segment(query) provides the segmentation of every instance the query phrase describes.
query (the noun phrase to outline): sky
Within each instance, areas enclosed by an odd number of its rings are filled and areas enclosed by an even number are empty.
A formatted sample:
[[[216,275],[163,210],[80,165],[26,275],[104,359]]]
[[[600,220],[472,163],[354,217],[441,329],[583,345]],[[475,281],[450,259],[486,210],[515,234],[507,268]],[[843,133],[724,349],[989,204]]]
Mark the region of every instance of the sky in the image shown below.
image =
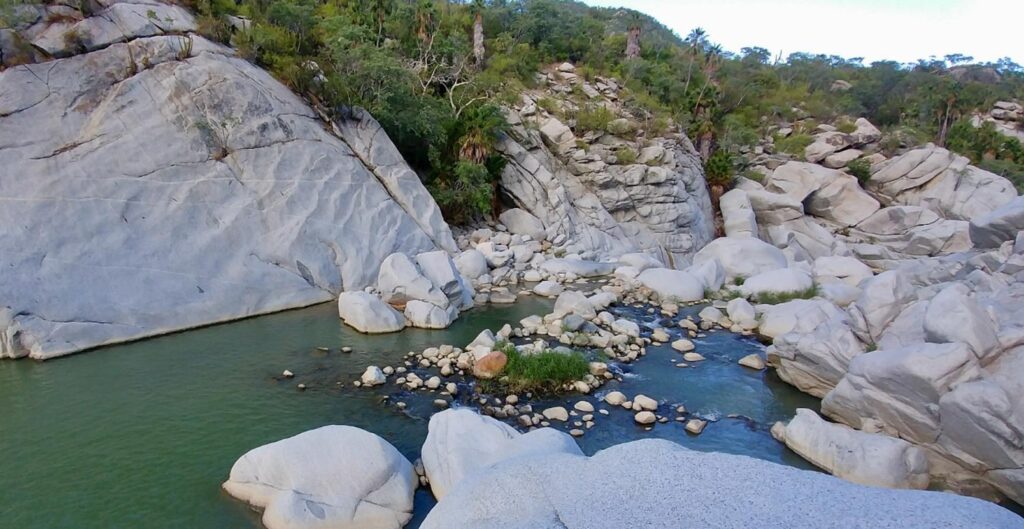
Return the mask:
[[[956,53],[974,57],[976,61],[993,61],[1006,56],[1024,65],[1024,0],[676,0],[582,0],[589,5],[609,7],[628,7],[651,15],[683,37],[694,27],[703,27],[712,42],[720,43],[726,51],[739,52],[742,47],[761,46],[776,55],[781,51],[783,56],[799,51],[865,58],[865,65],[878,59],[913,63],[919,59]]]

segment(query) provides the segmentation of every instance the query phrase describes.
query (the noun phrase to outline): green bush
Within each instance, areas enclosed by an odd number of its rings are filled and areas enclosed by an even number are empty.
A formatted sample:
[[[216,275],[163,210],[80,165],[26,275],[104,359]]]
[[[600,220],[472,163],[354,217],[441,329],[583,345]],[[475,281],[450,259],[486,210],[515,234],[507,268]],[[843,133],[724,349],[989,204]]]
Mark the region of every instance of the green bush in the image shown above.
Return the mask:
[[[856,177],[862,186],[866,185],[871,176],[871,164],[866,158],[861,158],[852,161],[846,166],[850,174]]]
[[[726,151],[722,150],[718,150],[710,156],[708,160],[705,164],[705,175],[709,185],[728,186],[733,179],[734,171],[731,155]]]
[[[588,105],[579,111],[576,117],[576,127],[578,132],[603,131],[607,129],[608,125],[615,117],[614,113],[603,106],[594,106]]]
[[[856,127],[855,123],[849,120],[845,119],[840,121],[836,124],[837,131],[841,132],[845,134],[850,134],[856,131]]]
[[[802,159],[804,155],[805,148],[814,142],[813,137],[805,133],[794,133],[786,137],[782,137],[776,134],[775,141],[776,150],[796,157]]]
[[[807,289],[797,291],[777,292],[770,292],[762,293],[754,297],[755,302],[759,304],[769,304],[771,305],[784,303],[796,299],[810,299],[819,295],[819,287],[815,285]]]
[[[567,384],[585,377],[589,372],[589,364],[581,352],[563,353],[549,350],[529,355],[522,355],[512,343],[504,342],[497,345],[496,349],[500,350],[507,356],[507,363],[500,377],[486,381],[481,381],[485,386],[498,385],[488,389],[499,389],[504,392],[515,393],[527,392],[544,393],[557,392]]]
[[[614,152],[619,164],[626,165],[635,163],[638,155],[633,149],[625,146],[620,146]]]

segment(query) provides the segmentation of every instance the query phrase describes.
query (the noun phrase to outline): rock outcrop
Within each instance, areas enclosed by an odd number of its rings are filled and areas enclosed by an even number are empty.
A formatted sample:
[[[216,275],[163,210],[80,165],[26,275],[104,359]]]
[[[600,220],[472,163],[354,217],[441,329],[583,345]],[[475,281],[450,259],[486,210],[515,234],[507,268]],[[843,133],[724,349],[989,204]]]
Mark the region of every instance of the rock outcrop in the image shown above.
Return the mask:
[[[506,110],[512,130],[496,147],[509,160],[501,177],[501,189],[515,204],[541,221],[550,240],[562,235],[575,246],[577,252],[600,258],[641,250],[658,256],[669,267],[684,268],[693,254],[713,237],[713,215],[700,159],[687,138],[681,132],[642,137],[637,135],[639,116],[630,115],[617,101],[619,90],[613,80],[599,80],[600,90],[568,71],[543,74],[547,89],[524,94],[523,102]],[[562,115],[599,110],[619,116],[601,130],[583,130],[577,122]],[[564,96],[575,85],[594,94],[585,104]],[[561,110],[537,108],[539,100],[553,101]]]
[[[749,528],[752,515],[758,519],[757,526],[770,529],[845,529],[870,517],[870,527],[894,529],[943,527],[961,529],[1019,529],[1024,523],[1015,514],[984,501],[934,492],[890,490],[853,484],[821,473],[804,471],[742,456],[692,451],[665,440],[642,440],[610,447],[589,458],[564,453],[505,461],[457,485],[428,515],[421,527],[425,529],[458,528],[471,529],[593,529],[632,527],[670,528],[690,520],[696,527]],[[617,498],[622,501],[592,501],[591,498]]]
[[[377,124],[363,112],[329,132],[317,114],[279,82],[227,49],[191,33],[196,25],[189,13],[176,5],[140,1],[102,2],[100,11],[76,21],[48,23],[44,12],[16,31],[18,37],[57,59],[11,67],[0,73],[0,195],[0,222],[5,228],[0,236],[0,305],[7,305],[0,329],[0,357],[48,358],[111,343],[332,300],[341,292],[373,284],[381,261],[396,250],[410,254],[456,247],[436,205]],[[72,30],[78,42],[63,38]]]
[[[417,482],[413,465],[391,444],[374,434],[350,426],[326,426],[250,450],[235,463],[223,488],[231,495],[263,511],[262,522],[269,529],[318,529],[327,527],[343,529],[378,528],[383,529],[400,529],[412,517],[413,497]]]

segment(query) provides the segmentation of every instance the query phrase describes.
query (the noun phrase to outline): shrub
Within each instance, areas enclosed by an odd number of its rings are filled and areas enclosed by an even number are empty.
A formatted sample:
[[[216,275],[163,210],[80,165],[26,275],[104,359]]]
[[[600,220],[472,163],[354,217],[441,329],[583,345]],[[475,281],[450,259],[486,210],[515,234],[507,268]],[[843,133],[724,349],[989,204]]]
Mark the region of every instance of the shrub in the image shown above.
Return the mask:
[[[846,166],[850,174],[856,177],[862,186],[866,185],[871,176],[871,164],[866,158],[861,158],[852,161]]]
[[[632,164],[636,162],[637,157],[637,153],[632,149],[625,146],[621,146],[615,150],[615,155],[617,159],[619,164],[626,165]]]
[[[588,105],[579,111],[576,118],[576,127],[578,132],[599,131],[604,131],[615,117],[614,113],[603,106],[592,106]]]
[[[856,131],[856,127],[855,123],[849,120],[846,119],[839,121],[836,125],[837,130],[845,134],[850,134]]]
[[[705,164],[705,173],[707,182],[711,185],[727,186],[731,183],[733,176],[733,167],[731,155],[727,151],[719,150],[712,154]]]
[[[576,351],[565,353],[549,350],[529,355],[521,354],[512,343],[502,342],[495,347],[504,353],[508,361],[500,378],[481,382],[485,387],[494,384],[498,386],[490,389],[499,389],[504,392],[516,393],[527,392],[550,393],[559,391],[565,384],[584,378],[589,372],[589,365],[582,353]]]
[[[775,138],[775,146],[778,151],[792,155],[802,159],[805,148],[815,141],[809,134],[803,133],[794,133],[789,136],[784,138],[778,135]]]
[[[554,99],[547,97],[542,97],[536,101],[537,106],[542,109],[553,115],[560,115],[560,108],[558,104]]]
[[[769,304],[771,305],[784,303],[796,299],[810,299],[820,294],[818,285],[814,285],[807,289],[797,291],[775,292],[767,292],[754,296],[755,302],[759,304]]]

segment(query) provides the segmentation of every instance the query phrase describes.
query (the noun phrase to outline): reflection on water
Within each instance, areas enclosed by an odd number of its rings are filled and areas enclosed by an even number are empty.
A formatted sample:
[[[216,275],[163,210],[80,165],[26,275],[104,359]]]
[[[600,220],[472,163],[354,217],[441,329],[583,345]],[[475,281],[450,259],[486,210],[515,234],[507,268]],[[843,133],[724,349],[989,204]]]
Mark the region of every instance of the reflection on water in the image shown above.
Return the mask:
[[[258,527],[258,515],[219,491],[232,463],[247,449],[326,424],[348,424],[376,432],[414,460],[426,434],[427,412],[405,414],[382,402],[382,396],[394,390],[389,384],[378,391],[357,390],[350,385],[368,365],[398,365],[405,353],[444,343],[465,345],[481,330],[550,311],[551,301],[529,298],[511,306],[492,306],[465,313],[451,328],[440,331],[409,330],[393,335],[363,336],[343,326],[329,304],[166,336],[44,363],[29,361],[0,361],[0,526],[24,529],[193,528],[225,529]],[[699,436],[687,435],[680,424],[659,425],[648,433],[633,425],[631,413],[615,409],[580,441],[588,454],[612,444],[652,435],[671,439],[691,448],[747,454],[806,467],[804,462],[773,441],[767,431],[773,421],[790,417],[795,407],[818,404],[767,374],[750,371],[736,365],[736,360],[761,346],[757,342],[726,333],[712,333],[695,343],[708,360],[688,370],[674,367],[680,356],[668,347],[649,348],[648,356],[627,368],[632,376],[605,386],[601,392],[618,389],[631,396],[641,392],[667,403],[683,403],[692,412],[720,417]],[[428,492],[417,494],[417,519],[433,504]],[[292,380],[279,377],[286,368],[297,374]],[[353,353],[340,353],[342,345],[353,347]]]

